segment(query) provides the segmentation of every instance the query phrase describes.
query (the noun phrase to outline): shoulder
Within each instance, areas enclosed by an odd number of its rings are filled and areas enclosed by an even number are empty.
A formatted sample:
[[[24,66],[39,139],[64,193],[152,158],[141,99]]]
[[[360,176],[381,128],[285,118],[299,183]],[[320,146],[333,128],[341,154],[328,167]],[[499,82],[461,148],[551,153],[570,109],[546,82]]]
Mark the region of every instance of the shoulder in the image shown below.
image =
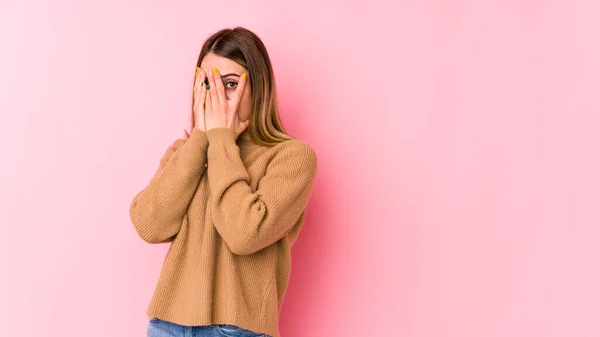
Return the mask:
[[[291,139],[282,142],[274,146],[272,149],[274,153],[272,160],[276,162],[284,162],[287,164],[305,169],[316,169],[318,162],[317,154],[314,148],[307,142],[297,139]]]

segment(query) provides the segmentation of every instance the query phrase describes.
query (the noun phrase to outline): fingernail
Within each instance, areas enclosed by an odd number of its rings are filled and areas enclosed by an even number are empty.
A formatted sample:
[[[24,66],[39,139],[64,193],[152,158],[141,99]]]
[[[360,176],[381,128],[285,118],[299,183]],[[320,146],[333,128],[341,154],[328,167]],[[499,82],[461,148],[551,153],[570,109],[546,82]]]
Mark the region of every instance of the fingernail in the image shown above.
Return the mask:
[[[246,73],[244,73],[240,76],[242,76],[242,78],[246,79],[247,76]]]
[[[210,88],[210,84],[208,84],[206,89],[209,90]]]
[[[217,69],[216,68],[212,68],[212,70],[213,74],[217,74]]]
[[[204,82],[201,82],[201,89],[204,85]]]
[[[196,74],[198,74],[200,72],[201,68],[199,67],[197,67],[196,70]]]

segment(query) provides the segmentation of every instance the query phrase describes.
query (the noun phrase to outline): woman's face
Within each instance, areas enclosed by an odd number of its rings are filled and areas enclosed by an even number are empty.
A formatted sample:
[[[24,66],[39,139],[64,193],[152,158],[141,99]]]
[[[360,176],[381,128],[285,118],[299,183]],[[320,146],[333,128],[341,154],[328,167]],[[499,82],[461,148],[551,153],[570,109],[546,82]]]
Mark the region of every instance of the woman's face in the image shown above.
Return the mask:
[[[228,100],[233,99],[238,86],[241,74],[245,72],[248,76],[248,70],[234,61],[224,57],[209,52],[203,59],[200,66],[206,73],[211,72],[213,68],[217,68],[221,75],[225,94]],[[246,80],[245,88],[238,106],[238,113],[240,121],[245,121],[249,118],[251,109],[251,92],[250,81]]]

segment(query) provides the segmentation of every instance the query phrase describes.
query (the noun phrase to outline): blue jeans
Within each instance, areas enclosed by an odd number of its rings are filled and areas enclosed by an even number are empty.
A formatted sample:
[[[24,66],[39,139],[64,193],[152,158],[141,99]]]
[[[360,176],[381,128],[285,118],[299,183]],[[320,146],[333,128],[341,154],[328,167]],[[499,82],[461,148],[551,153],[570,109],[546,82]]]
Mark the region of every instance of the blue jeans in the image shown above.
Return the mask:
[[[267,335],[253,332],[233,325],[225,324],[217,324],[202,326],[185,326],[159,319],[155,318],[151,318],[147,330],[147,337],[270,337]]]

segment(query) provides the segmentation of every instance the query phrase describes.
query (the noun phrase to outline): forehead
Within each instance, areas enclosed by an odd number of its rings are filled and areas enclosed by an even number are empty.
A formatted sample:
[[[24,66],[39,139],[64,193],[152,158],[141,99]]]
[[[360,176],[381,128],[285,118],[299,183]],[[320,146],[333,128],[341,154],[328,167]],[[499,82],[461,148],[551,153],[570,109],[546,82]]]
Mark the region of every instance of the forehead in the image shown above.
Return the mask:
[[[240,65],[232,60],[213,53],[208,53],[203,59],[200,66],[204,71],[211,71],[213,67],[218,69],[220,73],[227,73],[232,72],[240,74],[245,71],[245,68]]]

